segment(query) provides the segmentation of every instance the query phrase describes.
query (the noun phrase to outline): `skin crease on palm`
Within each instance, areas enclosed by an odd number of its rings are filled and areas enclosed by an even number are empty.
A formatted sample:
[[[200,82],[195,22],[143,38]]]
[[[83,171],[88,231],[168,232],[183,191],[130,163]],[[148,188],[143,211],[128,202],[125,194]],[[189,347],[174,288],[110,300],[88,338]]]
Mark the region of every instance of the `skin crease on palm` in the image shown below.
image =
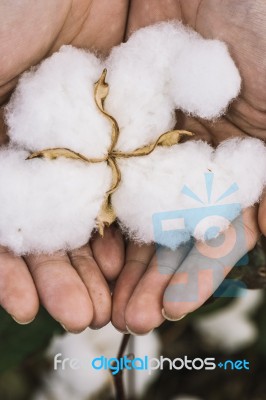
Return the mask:
[[[8,99],[21,73],[55,51],[64,43],[94,50],[104,55],[136,29],[163,20],[178,19],[192,27],[206,38],[219,38],[227,43],[240,71],[243,81],[241,96],[230,108],[226,116],[215,123],[189,118],[178,112],[178,128],[192,130],[200,138],[205,139],[215,146],[221,141],[235,135],[250,135],[266,140],[266,59],[264,55],[266,50],[266,3],[262,0],[133,0],[130,5],[126,0],[60,0],[12,2],[5,0],[0,3],[0,101],[3,105]],[[67,255],[59,253],[52,256],[30,256],[24,259],[13,256],[5,249],[0,250],[0,304],[21,323],[29,322],[37,314],[39,299],[53,317],[59,321],[69,330],[77,332],[88,326],[99,328],[112,319],[113,326],[122,331],[130,330],[139,334],[146,333],[163,322],[162,307],[169,318],[177,319],[199,307],[212,293],[213,287],[205,283],[211,279],[206,271],[199,276],[200,295],[196,303],[167,302],[163,297],[167,286],[182,280],[182,273],[159,274],[153,246],[138,246],[133,243],[127,243],[126,249],[120,232],[115,228],[109,228],[102,240],[97,236],[86,246]],[[260,206],[245,211],[243,216],[246,236],[246,249],[253,248],[260,234],[258,223],[262,232],[266,234],[266,200]],[[0,143],[7,141],[0,111]],[[112,303],[108,282],[116,280]],[[175,270],[183,258],[181,254],[176,254]],[[194,261],[189,253],[185,259],[188,265]],[[232,229],[225,234],[231,239]],[[232,266],[227,266],[226,274]]]

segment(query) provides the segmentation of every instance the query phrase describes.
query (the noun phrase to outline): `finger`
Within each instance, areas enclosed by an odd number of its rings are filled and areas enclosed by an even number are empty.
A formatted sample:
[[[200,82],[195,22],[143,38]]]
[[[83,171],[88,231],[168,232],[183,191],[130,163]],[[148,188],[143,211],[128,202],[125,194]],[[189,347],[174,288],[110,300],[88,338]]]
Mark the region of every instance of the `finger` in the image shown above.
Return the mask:
[[[140,280],[131,297],[128,303],[125,314],[126,323],[130,331],[136,334],[145,334],[161,324],[165,320],[162,314],[163,300],[163,293],[174,273],[181,263],[191,247],[189,243],[180,247],[175,251],[163,247],[159,247],[152,259],[146,272]]]
[[[259,225],[262,233],[266,236],[266,192],[265,192],[260,204],[259,211]]]
[[[163,303],[165,316],[170,320],[178,320],[188,313],[192,312],[203,304],[215,291],[235,264],[250,250],[254,247],[259,237],[259,230],[257,222],[257,209],[254,207],[244,211],[242,216],[238,217],[223,234],[216,239],[206,242],[197,242],[172,278],[164,294],[164,298]]]
[[[26,324],[32,321],[35,317],[38,311],[39,304],[37,292],[33,280],[23,259],[12,254],[7,248],[0,246],[0,304],[19,324]]]
[[[133,32],[145,26],[153,24],[157,22],[166,21],[174,19],[182,20],[182,14],[179,2],[175,0],[162,1],[152,0],[135,0],[131,1],[127,29],[127,37]]]
[[[38,291],[41,302],[54,319],[61,323],[66,330],[74,332],[80,332],[90,325],[93,315],[93,310],[92,303],[87,290],[84,284],[75,270],[71,265],[68,256],[62,252],[58,252],[50,256],[44,255],[33,255],[26,257],[26,261],[31,273]]]
[[[105,278],[102,273],[93,257],[92,251],[89,245],[86,245],[81,248],[70,252],[69,257],[72,264],[78,273],[85,285],[89,293],[92,302],[93,310],[93,318],[90,324],[90,328],[98,329],[104,326],[110,321],[111,315],[111,294]]]
[[[103,274],[108,281],[111,281],[116,279],[124,265],[125,253],[125,249],[124,240],[120,230],[114,224],[110,227],[105,229],[103,238],[97,233],[95,237],[91,242],[91,248],[95,259]]]
[[[2,106],[0,109],[0,146],[6,144],[8,142],[7,129],[7,128],[4,121],[4,109]]]
[[[115,286],[113,297],[112,318],[112,323],[120,332],[127,332],[125,317],[125,310],[128,302],[137,284],[144,273],[155,251],[155,247],[152,245],[138,245],[132,242],[129,242],[126,253],[126,260],[125,265],[121,273]]]

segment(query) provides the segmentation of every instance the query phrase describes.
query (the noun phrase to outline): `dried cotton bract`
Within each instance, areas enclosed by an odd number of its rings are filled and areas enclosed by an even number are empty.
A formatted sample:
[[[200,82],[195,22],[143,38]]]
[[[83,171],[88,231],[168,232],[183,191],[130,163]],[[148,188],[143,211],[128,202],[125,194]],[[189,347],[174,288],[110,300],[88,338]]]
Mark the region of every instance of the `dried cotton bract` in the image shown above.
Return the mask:
[[[0,152],[0,244],[5,245],[18,254],[33,252],[53,252],[57,250],[77,248],[89,240],[106,194],[112,185],[112,170],[106,161],[95,163],[86,163],[61,157],[55,160],[43,159],[25,160],[33,152],[54,148],[67,148],[89,159],[105,157],[111,144],[111,125],[96,106],[94,96],[94,85],[106,67],[109,92],[105,102],[105,110],[117,120],[120,131],[115,151],[130,152],[153,143],[165,132],[173,129],[176,122],[175,109],[180,109],[188,114],[208,119],[214,119],[222,115],[231,101],[239,94],[241,81],[238,71],[228,52],[225,44],[216,40],[205,40],[196,33],[178,23],[161,23],[138,31],[131,36],[128,42],[114,48],[106,60],[100,60],[90,52],[66,46],[21,77],[16,90],[6,109],[6,119],[11,144]],[[117,159],[117,164],[121,173],[121,181],[116,191],[112,195],[112,205],[119,222],[128,235],[141,242],[154,241],[153,214],[181,209],[185,210],[199,207],[196,199],[184,195],[183,187],[187,187],[202,200],[200,206],[209,208],[232,184],[239,188],[224,200],[226,222],[220,228],[225,229],[230,221],[238,216],[230,211],[230,203],[240,203],[241,207],[246,207],[258,201],[265,184],[266,154],[264,143],[255,139],[233,139],[221,144],[215,152],[206,142],[193,141],[168,147],[158,147],[148,156]],[[209,173],[213,174],[212,198],[206,198],[205,180]],[[188,233],[204,240],[204,233],[209,227],[207,221],[201,228]],[[185,233],[170,245],[175,248],[188,237]]]

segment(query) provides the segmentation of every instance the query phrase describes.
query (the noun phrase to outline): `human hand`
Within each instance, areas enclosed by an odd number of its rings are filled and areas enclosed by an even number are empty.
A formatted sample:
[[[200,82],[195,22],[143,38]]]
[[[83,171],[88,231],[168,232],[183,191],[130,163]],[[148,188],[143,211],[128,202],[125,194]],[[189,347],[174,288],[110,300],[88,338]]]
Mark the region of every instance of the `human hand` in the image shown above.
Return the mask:
[[[111,314],[111,295],[107,280],[115,280],[124,262],[124,245],[121,234],[116,228],[106,229],[104,240],[97,235],[91,243],[78,250],[73,251],[67,254],[60,252],[50,256],[38,256],[16,257],[5,248],[0,247],[0,303],[19,323],[28,323],[34,318],[38,310],[39,299],[53,317],[61,323],[68,331],[79,332],[88,326],[99,328],[109,322]],[[94,49],[105,55],[115,45],[123,40],[127,16],[128,2],[116,0],[72,0],[49,0],[45,2],[38,0],[34,2],[27,0],[22,3],[5,1],[0,3],[0,52],[1,56],[0,75],[0,107],[8,100],[21,73],[56,51],[64,44],[72,44],[77,47]],[[8,142],[3,119],[3,109],[0,109],[0,145]]]
[[[194,139],[203,139],[215,146],[225,139],[234,136],[254,136],[266,141],[266,60],[264,55],[266,51],[266,3],[262,0],[247,0],[240,2],[236,0],[217,1],[207,0],[171,0],[167,2],[156,0],[135,0],[131,5],[128,28],[128,34],[141,27],[160,21],[171,19],[178,19],[190,26],[206,38],[217,38],[226,42],[242,76],[243,86],[239,99],[233,103],[225,117],[214,123],[186,116],[179,112],[177,129],[185,129],[195,133]],[[126,255],[126,262],[116,285],[113,298],[112,322],[120,331],[126,331],[128,327],[131,331],[141,334],[149,331],[162,323],[165,317],[171,320],[177,320],[201,306],[219,285],[238,260],[234,258],[237,252],[239,259],[249,250],[253,248],[260,234],[259,228],[266,235],[266,197],[259,206],[244,210],[242,217],[243,221],[241,228],[244,234],[245,240],[232,257],[228,265],[221,265],[219,249],[214,260],[209,244],[197,243],[190,249],[182,247],[172,254],[164,249],[155,250],[152,246],[143,246],[139,247],[132,243],[128,244]],[[178,291],[179,284],[190,280],[190,286],[198,290],[197,299],[192,301],[181,301]],[[203,255],[213,261],[213,269],[220,269],[220,274],[212,275],[208,269],[202,269]],[[224,234],[225,243],[232,243],[234,239],[234,229],[233,224]],[[164,265],[165,257],[168,273],[161,273],[160,259]]]

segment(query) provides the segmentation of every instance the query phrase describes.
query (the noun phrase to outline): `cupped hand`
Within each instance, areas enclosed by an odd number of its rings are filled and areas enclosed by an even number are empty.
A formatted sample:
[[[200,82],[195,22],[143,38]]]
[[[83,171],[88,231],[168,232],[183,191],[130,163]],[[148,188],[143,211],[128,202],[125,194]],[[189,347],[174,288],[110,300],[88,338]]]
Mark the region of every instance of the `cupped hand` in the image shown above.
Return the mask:
[[[89,326],[92,328],[97,329],[105,325],[110,321],[111,313],[111,292],[106,277],[111,281],[116,278],[124,262],[123,255],[124,244],[121,233],[115,226],[105,230],[104,240],[97,236],[88,244],[79,249],[67,253],[63,252],[58,252],[52,255],[29,255],[23,258],[14,255],[4,247],[0,247],[0,304],[19,324],[26,324],[32,321],[37,313],[40,299],[41,303],[54,318],[63,325],[66,330],[73,332],[79,332]]]
[[[60,252],[53,255],[18,257],[14,255],[5,248],[0,247],[0,304],[20,323],[24,324],[33,320],[38,310],[39,299],[53,317],[57,320],[69,331],[78,332],[89,326],[99,328],[109,322],[111,315],[111,293],[107,281],[115,280],[124,262],[124,245],[121,234],[116,228],[106,229],[104,240],[96,236],[92,242],[80,249],[67,254]],[[45,2],[41,0],[33,1],[27,0],[22,2],[1,2],[0,7],[0,106],[4,105],[11,95],[21,73],[59,49],[62,44],[71,44],[77,47],[92,49],[102,54],[106,54],[115,45],[121,42],[124,37],[129,2],[117,0],[49,0]],[[8,141],[3,118],[3,109],[0,109],[0,145]]]
[[[161,324],[166,319],[177,320],[201,306],[213,293],[238,260],[249,250],[253,248],[262,231],[266,236],[266,196],[259,206],[244,210],[241,220],[234,222],[224,235],[224,241],[229,245],[234,242],[234,234],[237,226],[243,234],[243,239],[224,265],[220,248],[213,253],[213,246],[208,243],[196,243],[193,247],[182,246],[174,253],[161,248],[156,250],[151,246],[138,246],[130,242],[127,248],[125,266],[120,275],[114,292],[112,318],[113,325],[122,331],[132,331],[139,334],[146,333]],[[128,34],[141,27],[164,20],[177,19],[190,26],[206,38],[216,38],[225,41],[240,71],[243,83],[240,97],[230,107],[225,117],[214,123],[186,116],[179,112],[177,128],[194,132],[197,139],[203,139],[215,146],[225,139],[234,136],[254,136],[266,141],[266,23],[266,4],[264,0],[215,0],[170,0],[166,2],[157,0],[134,0],[131,4],[128,26]],[[205,267],[206,260],[211,260],[211,269]]]

